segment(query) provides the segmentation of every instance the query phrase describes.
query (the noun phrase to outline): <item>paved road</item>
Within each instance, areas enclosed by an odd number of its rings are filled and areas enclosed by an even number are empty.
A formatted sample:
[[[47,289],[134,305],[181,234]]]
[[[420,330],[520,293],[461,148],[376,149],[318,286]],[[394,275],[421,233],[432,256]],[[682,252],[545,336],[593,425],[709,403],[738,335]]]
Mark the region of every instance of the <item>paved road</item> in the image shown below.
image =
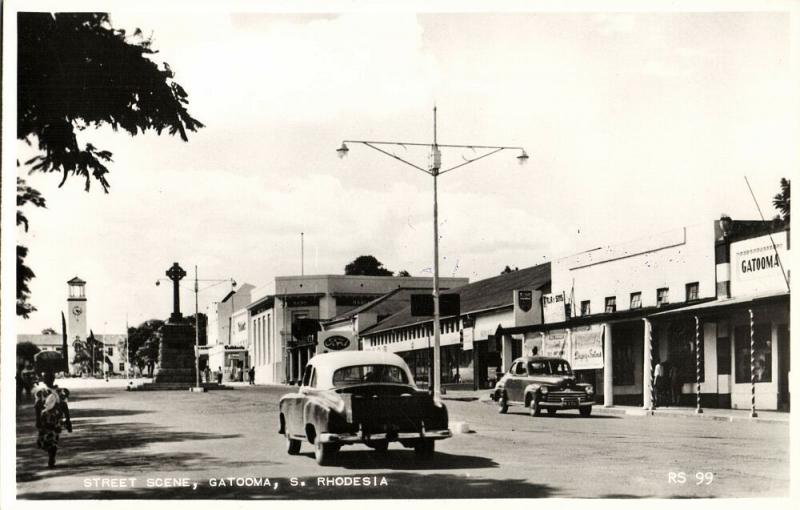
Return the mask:
[[[597,415],[585,420],[573,412],[531,419],[521,408],[512,408],[507,416],[498,415],[494,406],[479,402],[447,401],[452,421],[467,421],[475,432],[437,443],[437,455],[429,461],[417,459],[412,452],[393,445],[385,456],[360,445],[342,449],[336,466],[320,467],[315,463],[310,445],[304,445],[300,457],[287,456],[283,438],[277,434],[277,400],[286,389],[260,386],[199,394],[184,392],[126,392],[118,388],[75,389],[71,403],[75,432],[64,435],[57,468],[45,469],[46,455],[36,449],[31,406],[18,406],[17,474],[19,498],[348,498],[651,497],[789,496],[789,426],[781,423],[734,423],[687,419]],[[709,473],[710,484],[697,485],[696,473]],[[122,483],[133,484],[132,488],[111,487]],[[171,484],[179,487],[147,487],[151,485]],[[685,483],[679,483],[681,471],[686,477]],[[672,484],[669,473],[677,473]]]

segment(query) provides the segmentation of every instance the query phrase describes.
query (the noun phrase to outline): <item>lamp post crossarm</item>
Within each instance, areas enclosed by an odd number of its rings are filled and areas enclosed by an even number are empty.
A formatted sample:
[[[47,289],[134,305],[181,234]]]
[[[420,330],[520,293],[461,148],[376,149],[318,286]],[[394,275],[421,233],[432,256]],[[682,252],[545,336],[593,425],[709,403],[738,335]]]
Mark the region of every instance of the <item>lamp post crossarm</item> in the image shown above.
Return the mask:
[[[353,143],[361,143],[380,152],[389,156],[429,175],[431,175],[429,171],[402,158],[398,156],[380,148],[376,146],[371,142],[350,142]],[[392,145],[404,145],[398,143]],[[388,145],[390,143],[383,143]]]
[[[439,171],[439,175],[446,173],[474,162],[487,157],[494,154],[506,149],[507,148],[501,147],[480,156],[470,159],[469,159],[464,162],[449,168]]]
[[[408,142],[373,141],[357,140],[343,140],[343,143],[356,143],[376,145],[389,145],[412,146],[419,146],[432,147],[435,145],[440,148],[456,148],[479,149],[499,149],[520,150],[524,150],[524,148],[519,146],[497,146],[475,145],[434,144],[430,143]]]

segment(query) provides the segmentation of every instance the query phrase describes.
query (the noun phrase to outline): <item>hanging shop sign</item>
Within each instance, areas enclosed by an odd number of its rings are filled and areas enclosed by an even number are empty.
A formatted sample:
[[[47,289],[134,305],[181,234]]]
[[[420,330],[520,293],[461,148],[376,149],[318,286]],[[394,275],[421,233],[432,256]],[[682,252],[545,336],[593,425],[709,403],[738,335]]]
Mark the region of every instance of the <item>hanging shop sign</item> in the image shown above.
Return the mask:
[[[789,260],[786,241],[786,232],[772,233],[772,238],[765,236],[734,242],[731,246],[731,270],[732,274],[731,291],[733,296],[740,295],[769,292],[779,290],[786,290],[787,286],[784,274],[788,275],[789,267]]]
[[[542,296],[544,321],[546,323],[551,323],[564,322],[566,319],[566,304],[565,295],[563,292],[558,294],[546,294]]]
[[[546,333],[543,342],[542,351],[542,355],[546,356],[563,358],[569,361],[571,357],[570,341],[569,336],[566,330],[555,330]]]
[[[603,347],[602,328],[599,324],[585,327],[573,328],[571,332],[572,360],[571,365],[574,370],[603,368]]]
[[[337,351],[346,349],[350,344],[350,340],[345,337],[336,335],[329,337],[324,340],[323,345],[328,349],[333,351]]]

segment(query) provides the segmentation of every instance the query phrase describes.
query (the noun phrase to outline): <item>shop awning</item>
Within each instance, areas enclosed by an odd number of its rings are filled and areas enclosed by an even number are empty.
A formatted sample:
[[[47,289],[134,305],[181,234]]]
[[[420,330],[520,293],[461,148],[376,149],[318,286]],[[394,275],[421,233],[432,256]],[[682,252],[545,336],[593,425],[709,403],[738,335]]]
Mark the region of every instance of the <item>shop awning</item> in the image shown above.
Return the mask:
[[[711,313],[733,307],[756,307],[785,301],[788,303],[790,294],[787,292],[775,292],[775,293],[741,296],[719,299],[687,306],[678,309],[659,312],[651,314],[650,317],[656,318],[664,316],[671,316],[683,313],[692,313],[701,314]]]

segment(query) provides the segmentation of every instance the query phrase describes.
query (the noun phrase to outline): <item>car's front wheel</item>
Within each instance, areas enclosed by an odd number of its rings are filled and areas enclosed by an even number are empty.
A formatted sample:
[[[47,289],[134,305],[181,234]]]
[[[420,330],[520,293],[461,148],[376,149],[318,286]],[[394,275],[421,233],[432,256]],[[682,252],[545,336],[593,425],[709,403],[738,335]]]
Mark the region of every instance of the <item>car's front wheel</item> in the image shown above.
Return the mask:
[[[330,444],[326,444],[319,441],[314,442],[315,461],[320,465],[326,465],[330,464],[332,460],[335,456],[339,449],[337,445]]]
[[[534,399],[531,403],[530,408],[530,415],[534,417],[538,417],[541,413],[541,409],[540,402],[538,399]]]
[[[579,411],[581,416],[584,417],[589,417],[591,414],[592,408],[591,406],[587,406],[585,407],[581,407]]]
[[[552,416],[553,416],[557,413],[557,409],[553,408],[548,408],[547,410],[549,415]]]
[[[505,394],[501,394],[497,400],[498,404],[498,412],[501,414],[506,414],[508,410],[509,404],[508,405],[508,400]]]

